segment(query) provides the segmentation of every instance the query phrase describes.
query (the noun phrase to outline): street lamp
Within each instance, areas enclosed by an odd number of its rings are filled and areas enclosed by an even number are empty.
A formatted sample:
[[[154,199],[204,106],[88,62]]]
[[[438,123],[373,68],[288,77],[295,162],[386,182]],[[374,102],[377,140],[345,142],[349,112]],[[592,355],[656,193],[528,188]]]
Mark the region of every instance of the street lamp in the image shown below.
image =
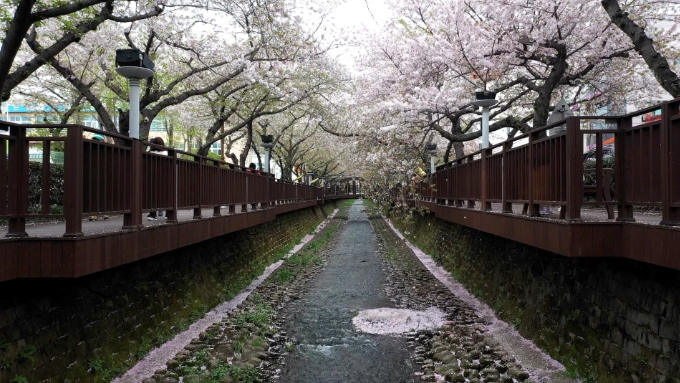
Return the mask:
[[[436,144],[427,144],[426,146],[426,150],[429,155],[430,153],[430,174],[434,174],[435,172],[435,158],[437,146]]]
[[[272,135],[260,135],[262,142],[262,146],[265,150],[265,171],[270,174],[270,166],[271,150],[274,146],[274,136]]]
[[[140,94],[141,90],[140,85],[140,79],[146,79],[154,75],[154,63],[146,54],[137,49],[122,49],[116,51],[116,72],[120,75],[129,79],[129,91],[130,89],[129,102],[130,107],[129,116],[129,126],[130,138],[139,139],[139,120]]]
[[[473,101],[472,104],[477,106],[482,107],[482,148],[487,148],[489,145],[489,111],[492,106],[496,105],[500,101],[495,100],[496,92],[486,91],[479,91],[475,92],[476,97],[476,101]]]

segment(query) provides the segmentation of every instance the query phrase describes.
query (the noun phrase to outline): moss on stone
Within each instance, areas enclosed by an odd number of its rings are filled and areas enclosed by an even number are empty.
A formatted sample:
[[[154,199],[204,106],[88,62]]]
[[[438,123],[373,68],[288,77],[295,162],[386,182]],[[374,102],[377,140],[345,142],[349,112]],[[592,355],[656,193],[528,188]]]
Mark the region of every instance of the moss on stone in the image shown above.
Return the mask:
[[[626,318],[626,308],[639,306],[647,298],[662,306],[671,304],[667,299],[678,299],[680,272],[620,259],[576,259],[564,257],[440,220],[429,214],[403,220],[398,217],[391,217],[395,224],[410,241],[429,254],[471,292],[494,309],[500,318],[516,327],[522,335],[532,340],[540,347],[566,366],[569,373],[587,382],[608,383],[630,381],[633,374],[641,381],[660,381],[664,378],[680,374],[680,351],[667,359],[675,358],[673,362],[652,364],[660,354],[639,343],[640,339],[629,332],[630,322]],[[618,280],[635,280],[637,290],[611,289],[609,285],[618,286]],[[667,298],[648,294],[660,282],[669,293]],[[642,350],[639,357],[629,354],[636,349]],[[617,337],[611,330],[615,329],[624,335]],[[671,344],[678,344],[678,340],[669,340]],[[601,307],[597,304],[605,304],[611,307]],[[656,314],[658,321],[663,317]],[[650,331],[643,327],[641,331]]]
[[[0,370],[0,383],[8,383],[14,376],[23,375],[30,381],[107,382],[128,369],[151,350],[177,334],[218,304],[233,297],[261,273],[265,267],[288,253],[296,241],[303,237],[331,212],[336,204],[328,203],[324,206],[283,214],[274,221],[262,225],[76,280],[48,280],[12,281],[0,285],[0,295],[8,298],[0,304],[0,315],[11,312],[12,318],[0,324],[0,337],[3,341],[0,351],[0,361],[7,361]]]

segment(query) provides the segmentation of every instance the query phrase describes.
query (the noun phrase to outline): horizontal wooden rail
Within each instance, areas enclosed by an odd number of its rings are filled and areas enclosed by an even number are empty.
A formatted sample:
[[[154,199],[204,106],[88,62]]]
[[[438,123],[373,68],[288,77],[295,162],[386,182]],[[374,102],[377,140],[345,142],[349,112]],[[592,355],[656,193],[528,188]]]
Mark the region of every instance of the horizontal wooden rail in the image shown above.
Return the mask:
[[[618,221],[634,222],[633,206],[648,206],[660,208],[662,215],[661,225],[680,226],[680,98],[621,116],[583,116],[571,117],[537,129],[439,166],[434,174],[416,189],[416,198],[445,205],[489,210],[490,203],[503,203],[502,210],[510,214],[512,202],[525,204],[524,212],[531,216],[540,216],[540,205],[560,206],[560,219],[579,221],[581,208],[584,203],[584,138],[595,137],[594,157],[586,161],[593,165],[596,195],[596,201],[603,202],[604,163],[607,159],[604,150],[604,135],[613,136],[614,144],[607,154],[615,164],[609,174],[613,180],[612,201],[605,202],[618,206]],[[562,133],[550,134],[551,128],[567,127]],[[603,120],[602,129],[593,128],[592,121]],[[643,120],[650,113],[659,111],[652,119]]]
[[[78,125],[28,125],[0,122],[3,127],[9,128],[9,135],[0,135],[0,197],[0,217],[9,220],[8,237],[26,237],[26,218],[63,218],[66,222],[65,237],[79,237],[83,235],[82,224],[83,218],[94,216],[124,215],[123,229],[135,231],[144,228],[142,217],[145,212],[166,211],[168,223],[177,222],[177,211],[192,208],[195,220],[203,218],[203,209],[210,208],[213,216],[268,209],[278,205],[313,201],[359,194],[360,182],[343,180],[321,187],[276,180],[272,174],[246,168],[192,153]],[[40,175],[41,192],[39,197],[29,205],[29,149],[32,145],[42,146],[42,171]],[[61,158],[64,164],[63,207],[53,204],[55,186],[51,174],[55,156]],[[57,128],[66,133],[66,137],[35,137],[26,135],[30,128]],[[95,134],[105,138],[95,140]]]

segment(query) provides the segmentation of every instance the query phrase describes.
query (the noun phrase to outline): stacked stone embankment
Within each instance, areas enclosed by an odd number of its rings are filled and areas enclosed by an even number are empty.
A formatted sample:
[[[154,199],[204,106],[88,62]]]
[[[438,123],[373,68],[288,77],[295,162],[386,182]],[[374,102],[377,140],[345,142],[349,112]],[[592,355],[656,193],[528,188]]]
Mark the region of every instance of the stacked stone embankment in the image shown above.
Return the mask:
[[[567,372],[586,381],[611,382],[661,382],[676,383],[680,373],[680,272],[625,259],[568,258],[439,220],[430,215],[425,215],[407,223],[394,219],[395,224],[405,233],[408,239],[430,254],[472,292],[494,309],[500,318],[515,325],[521,334],[530,339],[567,367]]]
[[[21,280],[0,284],[0,383],[15,382],[106,382],[125,371],[152,349],[166,341],[218,304],[232,297],[263,271],[264,267],[285,255],[297,241],[316,227],[334,208],[334,202],[322,206],[280,215],[272,222],[117,268],[74,280]]]

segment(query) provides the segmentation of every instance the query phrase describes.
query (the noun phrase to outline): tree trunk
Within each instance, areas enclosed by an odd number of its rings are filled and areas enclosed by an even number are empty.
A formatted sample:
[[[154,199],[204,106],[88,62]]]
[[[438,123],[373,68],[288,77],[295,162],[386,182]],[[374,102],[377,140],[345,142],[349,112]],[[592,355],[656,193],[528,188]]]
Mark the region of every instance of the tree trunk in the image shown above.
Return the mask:
[[[450,158],[451,150],[453,146],[453,142],[449,141],[447,145],[447,147],[444,154],[444,159],[443,157],[444,164],[446,164],[450,162]]]
[[[464,157],[465,155],[464,147],[464,143],[462,142],[454,142],[453,145],[454,155],[456,160]]]
[[[166,133],[167,131],[168,139],[167,146],[172,147],[174,147],[174,126],[173,122],[171,118],[166,118],[165,121]]]
[[[233,164],[238,166],[239,165],[239,161],[237,157],[234,153],[230,153],[229,157],[231,158]]]
[[[5,83],[15,58],[28,31],[32,23],[32,17],[31,12],[36,0],[21,0],[17,6],[12,21],[10,22],[2,42],[2,48],[0,51],[0,90],[2,90],[2,101],[8,101],[11,90],[5,90]]]
[[[241,154],[240,159],[240,166],[245,167],[246,167],[250,164],[245,163],[248,161],[248,156],[252,142],[252,135],[253,129],[252,122],[247,125],[247,137],[246,144],[244,148],[244,150]]]
[[[567,62],[568,55],[566,46],[562,43],[554,41],[550,41],[541,45],[545,47],[556,50],[556,55],[550,73],[541,86],[533,105],[533,114],[532,129],[537,129],[546,125],[549,115],[549,109],[552,94],[560,83],[569,66]]]
[[[621,9],[617,0],[603,0],[600,2],[614,24],[631,39],[635,49],[638,52],[654,75],[660,85],[675,98],[680,97],[680,80],[675,72],[673,72],[667,60],[655,49],[652,39],[648,37],[643,28],[638,25]]]

